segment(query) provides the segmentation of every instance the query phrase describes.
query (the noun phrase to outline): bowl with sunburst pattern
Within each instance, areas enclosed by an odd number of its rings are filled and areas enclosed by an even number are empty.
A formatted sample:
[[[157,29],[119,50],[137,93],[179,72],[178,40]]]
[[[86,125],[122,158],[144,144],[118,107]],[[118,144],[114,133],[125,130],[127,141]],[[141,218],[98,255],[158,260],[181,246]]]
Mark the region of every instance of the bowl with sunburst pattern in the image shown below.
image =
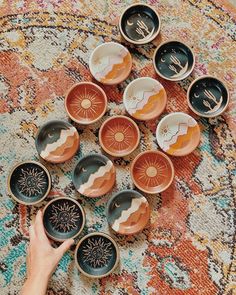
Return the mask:
[[[92,278],[101,278],[107,276],[114,271],[118,264],[120,258],[119,249],[115,241],[112,237],[107,234],[100,232],[93,232],[83,237],[79,242],[76,247],[75,254],[75,259],[76,265],[80,272],[86,276]]]
[[[140,132],[138,127],[136,123],[131,119],[125,116],[115,116],[107,119],[102,125],[99,131],[99,140],[100,144],[104,151],[113,156],[118,157],[123,157],[128,155],[134,151],[137,147],[139,143],[140,139]]]
[[[85,213],[83,207],[75,200],[69,197],[57,197],[49,202],[45,207],[43,211],[43,222],[46,234],[53,240],[61,242],[67,239],[77,237],[82,231],[84,227],[85,223]]]
[[[68,114],[71,119],[76,122],[80,124],[85,124],[83,125],[91,124],[99,120],[103,116],[106,111],[107,107],[107,97],[103,89],[94,83],[90,82],[81,82],[73,86],[68,92],[65,99],[65,107]]]

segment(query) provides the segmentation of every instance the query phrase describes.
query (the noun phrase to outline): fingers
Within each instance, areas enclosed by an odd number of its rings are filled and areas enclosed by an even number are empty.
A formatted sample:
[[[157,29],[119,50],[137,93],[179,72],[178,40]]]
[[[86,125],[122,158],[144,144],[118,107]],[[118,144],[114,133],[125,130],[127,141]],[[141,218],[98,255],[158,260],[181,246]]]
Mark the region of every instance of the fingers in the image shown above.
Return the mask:
[[[35,221],[35,226],[34,224],[35,232],[36,234],[39,239],[44,241],[47,242],[48,242],[48,239],[45,233],[44,227],[43,224],[43,219],[41,210],[40,209],[37,213]]]
[[[58,253],[61,258],[65,252],[74,244],[74,240],[73,239],[69,239],[65,241],[55,250],[58,252]]]
[[[31,242],[35,237],[35,232],[34,227],[32,224],[29,228],[29,236]]]
[[[30,252],[28,247],[27,251],[26,262],[26,274],[28,278],[30,274]]]

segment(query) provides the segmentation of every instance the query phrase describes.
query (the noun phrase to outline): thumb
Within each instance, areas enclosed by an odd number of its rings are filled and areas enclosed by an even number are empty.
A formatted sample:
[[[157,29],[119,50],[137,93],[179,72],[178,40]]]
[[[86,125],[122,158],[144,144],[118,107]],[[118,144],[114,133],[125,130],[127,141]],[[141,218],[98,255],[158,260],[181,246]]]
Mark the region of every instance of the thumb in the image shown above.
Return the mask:
[[[73,239],[69,239],[65,241],[57,248],[57,251],[60,256],[61,257],[62,257],[64,253],[68,250],[69,250],[70,247],[74,244],[74,240]]]

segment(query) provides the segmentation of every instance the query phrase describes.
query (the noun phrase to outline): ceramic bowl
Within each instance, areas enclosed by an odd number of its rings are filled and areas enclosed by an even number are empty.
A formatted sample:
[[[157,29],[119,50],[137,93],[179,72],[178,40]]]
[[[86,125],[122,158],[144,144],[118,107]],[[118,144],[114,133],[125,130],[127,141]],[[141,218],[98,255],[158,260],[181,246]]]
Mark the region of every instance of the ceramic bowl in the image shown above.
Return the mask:
[[[109,160],[106,156],[97,154],[91,154],[81,158],[78,162],[73,172],[72,178],[74,185],[79,193],[88,197],[98,197],[103,195],[110,191],[114,185],[116,180],[116,173],[114,165],[111,160]]]
[[[161,149],[167,153],[174,156],[184,156],[190,154],[198,145],[200,141],[200,129],[198,124],[195,119],[187,114],[180,112],[176,112],[168,115],[161,119],[161,120],[157,126],[156,133],[157,142]]]
[[[150,120],[158,117],[164,110],[166,106],[167,101],[167,97],[166,92],[164,88],[161,83],[154,79],[147,77],[143,77],[134,80],[127,86],[124,92],[123,98],[123,102],[127,112],[129,113],[129,115],[138,120]]]
[[[139,154],[133,161],[131,167],[131,176],[134,183],[136,187],[143,191],[147,193],[154,194],[159,193],[167,189],[171,184],[173,180],[174,176],[174,168],[172,162],[167,155],[159,151],[146,151]]]
[[[137,147],[139,143],[140,139],[140,132],[136,123],[131,119],[125,116],[113,116],[115,117],[108,118],[102,125],[99,131],[99,140],[100,144],[104,151],[113,156],[118,157],[122,157],[127,155],[133,152]]]
[[[80,204],[75,200],[71,198],[67,197],[59,197],[50,201],[45,207],[43,211],[43,222],[46,234],[53,240],[61,242],[67,239],[77,237],[82,231],[84,227],[85,223],[85,214],[84,210]]]
[[[8,177],[8,190],[11,196],[18,202],[25,205],[33,205],[38,203],[42,201],[48,194],[51,188],[51,177],[49,171],[40,163],[33,161],[25,161],[14,166],[11,171]]]
[[[79,147],[79,135],[75,127],[74,127],[69,123],[64,121],[56,120],[52,120],[43,125],[39,130],[36,136],[35,143],[37,151],[41,158],[49,162],[54,163],[61,163],[66,161],[73,157],[77,151]]]
[[[188,104],[191,110],[200,116],[204,117],[208,117],[208,118],[217,116],[223,113],[227,107],[229,102],[229,92],[227,88],[224,83],[220,80],[214,77],[210,76],[203,76],[193,81],[188,89],[187,96]]]
[[[118,247],[115,241],[108,235],[104,233],[100,232],[93,232],[83,237],[79,242],[76,248],[75,253],[75,261],[78,268],[81,273],[88,277],[93,278],[101,278],[107,276],[114,271],[117,266],[119,262],[120,256]]]
[[[91,82],[82,82],[73,86],[69,91],[66,97],[65,102],[65,107],[68,114],[71,119],[76,122],[80,124],[90,124],[95,122],[99,120],[103,116],[106,111],[107,105],[107,97],[105,93],[102,88],[95,84]]]
[[[132,235],[141,231],[142,231],[147,224],[149,220],[150,216],[150,209],[149,204],[147,200],[143,195],[138,192],[134,190],[124,190],[119,192],[110,198],[107,204],[106,210],[106,214],[108,222],[111,228],[116,232],[120,234],[127,235]]]
[[[118,43],[112,42],[108,42],[100,45],[95,48],[90,57],[89,62],[89,66],[91,73],[96,80],[103,84],[109,85],[113,85],[118,84],[125,80],[129,75],[131,71],[132,67],[132,60],[131,55],[128,50],[122,45]]]
[[[184,79],[191,74],[195,64],[195,58],[193,52],[187,45],[182,43],[178,41],[169,41],[161,44],[155,51],[153,59],[153,62],[156,73],[163,78],[167,80],[174,81],[179,81]]]
[[[155,37],[156,38],[160,31],[161,23],[160,18],[157,12],[149,5],[142,3],[137,3],[127,7],[123,12],[120,18],[119,23],[119,28],[122,36],[129,42],[135,44],[145,44],[152,41]]]

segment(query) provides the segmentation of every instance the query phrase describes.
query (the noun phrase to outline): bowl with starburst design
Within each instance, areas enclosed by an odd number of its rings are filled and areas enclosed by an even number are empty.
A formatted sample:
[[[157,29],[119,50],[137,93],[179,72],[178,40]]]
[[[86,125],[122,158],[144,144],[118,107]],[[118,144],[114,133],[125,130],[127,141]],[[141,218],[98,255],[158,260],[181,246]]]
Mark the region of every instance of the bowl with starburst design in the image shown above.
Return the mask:
[[[93,278],[101,278],[107,276],[114,271],[117,266],[119,262],[120,257],[119,250],[117,244],[113,238],[107,234],[100,232],[93,232],[83,237],[79,242],[76,247],[75,254],[75,260],[77,267],[81,273],[88,277]]]

